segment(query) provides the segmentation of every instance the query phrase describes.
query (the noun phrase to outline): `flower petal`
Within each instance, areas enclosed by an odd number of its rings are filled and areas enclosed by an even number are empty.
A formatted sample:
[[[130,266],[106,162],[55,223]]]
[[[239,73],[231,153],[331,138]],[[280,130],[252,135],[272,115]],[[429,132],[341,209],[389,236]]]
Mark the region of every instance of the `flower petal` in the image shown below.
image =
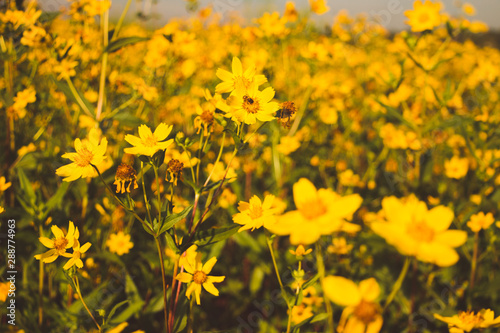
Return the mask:
[[[344,306],[355,306],[361,302],[361,296],[357,285],[352,281],[343,277],[337,276],[328,276],[324,278],[323,285],[323,289],[326,296],[333,302],[339,305]]]

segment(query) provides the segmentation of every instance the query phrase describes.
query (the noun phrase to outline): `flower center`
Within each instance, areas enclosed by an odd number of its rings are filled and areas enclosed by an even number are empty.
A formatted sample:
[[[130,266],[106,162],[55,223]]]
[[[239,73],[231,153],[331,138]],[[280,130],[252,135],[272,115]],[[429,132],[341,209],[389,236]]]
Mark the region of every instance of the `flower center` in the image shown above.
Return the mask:
[[[258,112],[260,107],[259,102],[255,99],[252,98],[247,95],[243,96],[243,110],[244,108],[246,112],[254,114]]]
[[[379,314],[379,309],[377,305],[377,304],[363,300],[355,307],[354,311],[354,315],[361,321],[366,325],[375,320],[376,318]]]
[[[262,216],[263,210],[261,206],[253,206],[251,205],[249,209],[250,213],[249,215],[252,219],[256,219],[261,217]]]
[[[211,112],[204,110],[200,116],[201,120],[206,124],[212,124],[214,119],[214,118]]]
[[[74,163],[78,165],[80,167],[85,167],[89,165],[93,157],[93,153],[89,150],[86,148],[82,148],[78,153],[75,159]]]
[[[428,21],[429,21],[429,14],[424,12],[422,13],[418,16],[418,18],[419,22],[424,23]]]
[[[68,245],[68,240],[65,238],[58,238],[54,239],[54,246],[57,251],[64,251],[66,247],[67,243]]]
[[[152,135],[143,140],[143,142],[144,146],[149,147],[154,147],[157,143],[157,141],[154,135]]]
[[[207,279],[207,275],[202,271],[196,271],[193,275],[193,281],[198,284],[204,284]]]
[[[423,242],[427,243],[431,242],[434,238],[435,234],[434,230],[431,228],[424,222],[423,221],[419,222],[414,221],[414,222],[409,225],[407,229],[407,233],[413,237],[413,238],[419,242]]]
[[[300,209],[301,214],[307,219],[313,219],[318,217],[326,213],[327,209],[323,203],[319,200],[315,200],[313,201],[307,202],[302,209]]]

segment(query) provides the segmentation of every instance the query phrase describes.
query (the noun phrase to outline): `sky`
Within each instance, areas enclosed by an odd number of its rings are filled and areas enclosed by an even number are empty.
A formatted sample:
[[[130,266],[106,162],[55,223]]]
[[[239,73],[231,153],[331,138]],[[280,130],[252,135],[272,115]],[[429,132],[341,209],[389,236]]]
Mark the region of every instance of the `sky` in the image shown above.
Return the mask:
[[[399,30],[407,28],[404,23],[406,19],[404,11],[412,8],[413,0],[326,0],[331,11],[321,16],[315,15],[311,16],[320,24],[331,24],[335,15],[341,10],[345,9],[352,15],[365,13],[373,17],[378,17],[380,23],[390,30]],[[201,8],[212,4],[215,11],[221,14],[223,18],[227,18],[236,13],[245,18],[247,23],[251,23],[253,18],[259,17],[266,11],[277,11],[283,14],[286,0],[199,0]],[[153,14],[153,18],[148,24],[155,26],[162,26],[167,23],[169,19],[176,17],[188,18],[191,14],[186,9],[186,2],[182,0],[133,0],[128,17],[133,20],[133,14],[144,9],[148,12]],[[500,30],[500,0],[468,0],[476,8],[477,14],[471,19],[483,21],[493,30]],[[464,1],[454,0],[441,0],[447,13],[456,16],[461,15],[460,4]],[[68,0],[39,0],[40,5],[47,10],[56,10],[63,5],[67,5]],[[111,17],[117,19],[125,6],[126,0],[112,0]],[[299,12],[309,9],[309,0],[298,0],[294,1]],[[148,4],[155,1],[148,10]]]

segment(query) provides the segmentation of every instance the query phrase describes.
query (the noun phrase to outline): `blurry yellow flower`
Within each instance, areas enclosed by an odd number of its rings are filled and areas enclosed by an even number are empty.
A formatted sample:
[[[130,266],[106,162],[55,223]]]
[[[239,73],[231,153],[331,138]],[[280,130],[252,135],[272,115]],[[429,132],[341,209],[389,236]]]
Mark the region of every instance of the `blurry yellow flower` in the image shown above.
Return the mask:
[[[233,205],[237,200],[237,196],[231,190],[227,188],[225,188],[221,194],[219,198],[218,202],[221,208],[227,209],[228,207]]]
[[[9,291],[11,282],[4,282],[6,283],[0,282],[0,301],[4,303],[7,298]]]
[[[235,169],[232,167],[229,168],[226,175],[226,168],[222,162],[218,162],[215,166],[211,163],[207,164],[206,170],[208,174],[212,174],[211,181],[216,182],[222,180],[225,175],[225,180],[229,183],[233,182],[237,179],[237,175]]]
[[[489,28],[484,22],[478,21],[472,21],[468,27],[468,30],[473,33],[483,33],[488,32]]]
[[[243,72],[242,64],[239,58],[233,56],[232,65],[232,73],[220,68],[216,72],[217,77],[224,81],[216,86],[216,93],[225,93],[235,91],[236,94],[244,95],[251,85],[255,85],[257,87],[268,81],[264,75],[255,75],[255,67],[253,66],[247,69]]]
[[[276,223],[275,210],[271,208],[274,200],[274,195],[266,195],[263,203],[258,196],[254,195],[247,204],[247,202],[240,201],[238,205],[239,213],[233,215],[233,221],[238,224],[243,225],[238,231],[239,232],[250,229],[252,231],[263,226],[267,228],[270,225]]]
[[[308,306],[304,304],[299,304],[301,305],[293,306],[291,315],[291,319],[293,323],[297,324],[313,316],[312,306]]]
[[[14,98],[14,103],[12,107],[14,111],[18,118],[24,118],[26,114],[26,109],[27,104],[34,103],[36,100],[36,92],[34,88],[30,87],[22,91],[18,92]]]
[[[467,174],[469,165],[469,162],[467,158],[459,158],[458,156],[454,156],[449,160],[445,161],[445,173],[447,177],[457,179],[463,178]]]
[[[325,295],[333,302],[344,307],[337,329],[337,332],[354,333],[378,333],[383,325],[382,310],[380,306],[376,301],[380,293],[380,288],[377,282],[373,277],[362,281],[357,285],[352,281],[343,277],[337,276],[326,276],[322,285]]]
[[[61,62],[54,66],[53,69],[54,72],[59,74],[57,78],[57,80],[65,79],[69,79],[71,77],[76,75],[76,72],[75,67],[79,64],[77,63],[79,62],[70,60],[67,58],[61,60]]]
[[[75,241],[73,245],[73,253],[71,254],[67,253],[63,253],[62,256],[70,258],[67,262],[63,267],[64,270],[67,270],[73,266],[77,266],[77,268],[81,268],[83,267],[83,263],[81,259],[81,255],[87,251],[90,247],[91,243],[88,242],[84,244],[84,245],[80,247],[80,245],[79,241],[75,239]]]
[[[179,264],[183,266],[186,272],[177,273],[176,279],[184,283],[190,283],[186,291],[186,296],[190,299],[191,294],[194,292],[196,299],[196,303],[200,306],[200,298],[202,287],[208,292],[215,296],[219,296],[219,292],[215,287],[213,283],[221,283],[225,278],[225,276],[209,276],[210,273],[217,260],[214,256],[203,265],[201,261],[201,253],[196,253],[196,245],[192,245],[186,252],[186,256],[181,257]]]
[[[486,215],[482,212],[477,213],[479,214],[475,214],[470,217],[470,221],[467,222],[467,226],[474,232],[478,232],[482,229],[487,230],[495,220],[492,213],[491,212],[486,214]]]
[[[129,250],[135,245],[130,241],[130,237],[131,238],[129,234],[124,234],[122,230],[117,233],[113,234],[110,235],[108,240],[106,241],[106,245],[111,253],[115,253],[120,256],[124,254],[129,253]]]
[[[1,214],[5,211],[4,207],[0,206],[0,214]]]
[[[438,26],[442,23],[442,18],[440,13],[439,13],[442,8],[442,4],[438,2],[434,3],[428,0],[425,0],[425,4],[420,0],[415,0],[413,10],[408,10],[403,13],[410,20],[406,22],[411,27],[412,32],[419,32],[427,30],[431,30]]]
[[[298,245],[296,249],[297,250],[289,250],[291,254],[295,255],[295,256],[300,258],[312,252],[312,249],[308,249],[306,250],[303,245]]]
[[[459,333],[470,332],[475,329],[481,329],[492,327],[500,327],[500,316],[494,319],[494,312],[489,309],[482,309],[476,314],[470,311],[465,312],[460,310],[458,314],[451,317],[444,317],[438,314],[434,314],[435,318],[448,324],[449,330],[454,333]]]
[[[19,149],[18,152],[18,156],[21,157],[31,152],[36,151],[36,147],[32,141],[28,146],[24,146]]]
[[[294,22],[296,21],[298,17],[298,13],[295,7],[295,3],[291,1],[287,1],[284,14],[284,18],[289,22]]]
[[[68,233],[64,235],[63,231],[58,227],[54,225],[51,228],[52,233],[54,236],[54,238],[50,239],[46,237],[40,237],[39,240],[42,244],[51,250],[48,251],[42,254],[35,255],[36,260],[41,260],[45,263],[50,263],[56,260],[60,256],[65,254],[67,249],[71,248],[73,246],[74,242],[78,240],[79,236],[78,228],[75,228],[73,221],[69,221]]]
[[[128,323],[127,322],[123,322],[117,326],[107,331],[106,333],[121,333],[128,325]]]
[[[252,124],[256,123],[257,120],[264,122],[274,120],[274,113],[279,110],[279,104],[276,102],[272,102],[275,92],[273,88],[269,87],[260,92],[257,88],[257,85],[253,84],[248,89],[245,94],[236,94],[227,98],[226,102],[221,102],[216,106],[221,110],[226,112],[226,116],[239,123]]]
[[[79,178],[95,177],[97,174],[93,166],[99,167],[99,166],[106,158],[104,155],[107,148],[107,140],[105,137],[99,140],[99,134],[95,128],[90,131],[88,139],[81,140],[77,138],[75,141],[75,147],[76,153],[66,153],[61,156],[64,158],[70,159],[72,163],[61,167],[56,170],[56,174],[65,178],[62,180],[68,182],[73,181]]]
[[[331,9],[326,5],[327,1],[325,0],[309,0],[309,3],[312,11],[317,14],[320,15],[321,15],[329,11]]]
[[[297,150],[300,146],[300,142],[297,137],[298,136],[283,136],[280,138],[280,142],[276,147],[279,152],[286,156]]]
[[[460,230],[448,230],[449,227],[454,217],[453,211],[449,208],[441,205],[429,210],[424,202],[419,201],[414,195],[402,200],[392,196],[382,199],[382,208],[385,218],[380,221],[371,223],[370,226],[374,232],[384,238],[390,244],[396,247],[399,252],[408,256],[414,256],[421,261],[433,263],[442,267],[447,267],[455,264],[459,258],[458,254],[454,248],[464,244],[467,238],[467,232]]]
[[[11,182],[6,182],[6,178],[3,176],[1,177],[0,178],[0,193],[4,192],[7,189],[11,186]]]
[[[350,219],[361,204],[362,198],[357,194],[350,195],[342,197],[330,189],[321,189],[317,190],[313,184],[305,178],[301,178],[293,187],[293,196],[297,210],[286,213],[278,219],[278,222],[268,228],[272,232],[278,235],[290,235],[290,242],[293,244],[311,244],[317,241],[321,235],[328,235],[334,232],[339,231],[356,232],[360,230],[360,226],[346,222],[346,219]]]
[[[168,148],[174,140],[172,139],[164,141],[168,136],[172,130],[173,126],[171,125],[169,126],[164,123],[160,123],[157,127],[153,133],[149,127],[145,125],[140,125],[138,130],[139,134],[139,137],[129,134],[125,135],[125,140],[129,143],[135,147],[129,148],[125,148],[123,152],[135,155],[144,155],[152,157],[158,150],[164,150]]]
[[[472,4],[468,3],[464,3],[462,6],[462,9],[465,14],[469,16],[474,16],[476,14],[476,10],[474,6]]]
[[[327,249],[328,253],[333,253],[339,255],[344,255],[350,252],[353,247],[352,243],[348,245],[346,240],[343,236],[339,238],[335,238],[331,241],[333,245],[330,245]]]

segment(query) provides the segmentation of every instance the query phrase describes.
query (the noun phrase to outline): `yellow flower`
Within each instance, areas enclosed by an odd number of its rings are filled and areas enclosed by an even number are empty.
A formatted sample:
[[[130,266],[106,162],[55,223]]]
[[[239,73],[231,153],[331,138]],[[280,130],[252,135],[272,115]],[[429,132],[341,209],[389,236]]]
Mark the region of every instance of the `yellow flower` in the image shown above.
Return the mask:
[[[0,300],[1,302],[5,302],[9,293],[9,289],[10,289],[11,282],[4,282],[6,283],[0,282]]]
[[[133,246],[134,244],[130,241],[130,237],[131,238],[129,234],[124,234],[123,231],[119,231],[119,232],[115,234],[111,234],[106,242],[106,246],[108,247],[110,252],[115,253],[120,256],[124,254],[129,253],[129,251]]]
[[[160,123],[157,127],[153,133],[149,127],[145,125],[140,125],[138,130],[139,134],[139,138],[133,135],[127,134],[124,139],[129,143],[135,147],[129,148],[125,148],[123,152],[135,155],[144,155],[152,157],[156,152],[160,150],[164,150],[170,146],[174,139],[164,141],[168,136],[171,132],[173,127],[172,125],[169,126],[164,123]]]
[[[296,21],[298,17],[298,13],[295,7],[295,6],[294,2],[290,1],[289,0],[286,4],[285,11],[283,16],[285,17],[288,22],[294,22]]]
[[[424,202],[419,201],[416,197],[412,195],[404,201],[392,196],[382,199],[382,208],[385,219],[370,223],[370,225],[373,231],[377,234],[386,239],[388,243],[396,247],[399,252],[408,256],[414,256],[419,260],[432,263],[442,267],[454,265],[458,261],[459,257],[454,248],[464,244],[467,238],[467,232],[459,230],[448,230],[449,227],[454,217],[453,211],[449,208],[441,205],[429,210]]]
[[[200,298],[202,287],[208,292],[215,296],[219,296],[219,292],[215,287],[213,283],[217,283],[222,282],[225,278],[225,276],[210,276],[208,275],[211,271],[217,260],[214,256],[203,265],[201,261],[201,253],[196,253],[196,245],[192,245],[186,252],[185,257],[181,257],[179,264],[183,266],[186,272],[177,273],[176,279],[184,283],[190,283],[186,291],[186,296],[190,299],[191,294],[194,292],[196,299],[196,303],[200,306]]]
[[[329,11],[330,9],[326,4],[326,0],[309,0],[310,6],[312,11],[317,14],[320,15],[321,15]]]
[[[0,178],[0,193],[4,192],[7,189],[11,186],[11,182],[6,182],[6,178],[3,176],[1,177]]]
[[[221,93],[234,92],[238,94],[244,95],[251,85],[255,85],[257,87],[268,81],[264,75],[256,75],[254,66],[250,67],[243,72],[242,64],[239,58],[233,56],[232,65],[232,73],[220,68],[216,71],[216,76],[224,82],[218,84],[216,87],[216,93]]]
[[[445,173],[447,177],[457,179],[464,178],[468,171],[469,162],[467,158],[460,158],[456,156],[453,156],[450,160],[446,161],[445,162],[444,167],[445,165]]]
[[[4,207],[0,206],[0,214],[1,214],[5,211]]]
[[[42,254],[35,255],[36,260],[41,260],[45,263],[50,263],[56,260],[60,256],[66,254],[66,250],[72,247],[75,241],[77,241],[79,237],[79,233],[78,228],[75,228],[73,221],[69,221],[68,233],[64,235],[63,231],[58,227],[54,225],[51,228],[52,233],[54,236],[54,238],[50,239],[46,237],[40,237],[39,240],[42,244],[51,250],[48,251]]]
[[[442,23],[442,18],[440,13],[439,13],[442,7],[441,3],[434,3],[428,0],[425,0],[425,4],[418,0],[413,3],[414,5],[413,10],[408,10],[404,12],[405,16],[410,20],[405,23],[411,26],[411,30],[414,32],[419,32],[427,30],[431,30],[438,26]]]
[[[458,314],[451,317],[444,317],[435,313],[434,316],[435,318],[448,324],[450,332],[457,333],[471,332],[474,329],[482,329],[492,327],[500,327],[500,316],[494,319],[494,312],[489,309],[482,309],[476,314],[473,312],[468,311],[466,312],[460,311]]]
[[[380,287],[374,278],[370,278],[362,281],[357,285],[352,281],[340,276],[326,276],[322,285],[325,295],[333,302],[344,307],[337,329],[337,332],[354,333],[378,333],[383,325],[382,310],[380,306],[376,301],[380,293]]]
[[[305,304],[301,304],[297,306],[293,306],[291,315],[292,319],[291,319],[293,323],[297,324],[313,316],[314,315],[311,306],[306,306]]]
[[[107,148],[107,140],[104,136],[99,144],[99,135],[96,129],[91,129],[88,140],[84,139],[82,142],[78,137],[75,141],[75,147],[76,153],[66,153],[61,157],[70,159],[73,163],[61,167],[56,170],[56,174],[65,178],[62,180],[68,182],[73,181],[79,178],[95,177],[97,174],[93,166],[99,167],[106,157],[104,155]]]
[[[87,251],[90,247],[91,245],[92,244],[88,242],[84,244],[84,245],[80,247],[80,244],[78,240],[75,240],[73,247],[73,253],[71,254],[67,253],[61,254],[65,257],[71,258],[67,261],[67,262],[63,267],[64,270],[68,270],[70,268],[74,265],[76,265],[78,269],[83,267],[83,263],[81,259],[81,255]]]
[[[239,123],[253,124],[258,120],[264,122],[274,120],[274,113],[279,110],[279,104],[276,102],[271,102],[275,94],[274,88],[269,87],[260,92],[257,88],[257,84],[252,84],[244,94],[236,94],[227,98],[226,102],[220,102],[216,107],[225,112],[226,112],[226,116]]]
[[[130,193],[130,188],[133,183],[134,185],[134,189],[138,188],[136,171],[133,167],[125,163],[121,163],[118,167],[115,176],[115,181],[113,184],[117,186],[116,193],[123,193],[127,192]],[[128,183],[128,186],[125,184]]]
[[[301,145],[299,140],[297,136],[283,136],[280,138],[280,142],[277,146],[277,150],[281,153],[286,156],[297,150],[300,146]]]
[[[243,225],[238,231],[241,232],[241,231],[250,229],[252,231],[263,226],[267,228],[268,226],[276,223],[275,210],[271,208],[274,200],[274,195],[266,195],[263,203],[258,196],[254,195],[247,204],[247,202],[240,201],[238,205],[238,209],[240,213],[233,215],[233,221],[238,224]]]
[[[312,252],[312,249],[308,249],[306,250],[303,245],[298,245],[296,249],[297,250],[289,250],[291,254],[295,255],[296,257],[300,258]]]
[[[482,212],[477,213],[479,214],[475,214],[470,217],[470,221],[468,223],[467,221],[467,226],[474,232],[478,232],[482,229],[486,229],[490,227],[490,226],[495,220],[492,214],[493,213],[487,213],[486,215]]]
[[[465,14],[469,16],[474,16],[476,14],[476,10],[474,6],[472,4],[468,3],[464,3],[462,6],[462,9]]]
[[[346,222],[358,208],[361,204],[362,198],[357,194],[350,195],[342,197],[330,189],[321,189],[317,190],[313,184],[305,178],[301,178],[293,187],[293,194],[295,203],[297,210],[286,213],[278,219],[278,222],[268,228],[272,232],[278,235],[290,235],[290,242],[295,245],[302,244],[311,244],[317,241],[321,235],[328,235],[337,231],[356,232],[360,230],[360,226]]]

